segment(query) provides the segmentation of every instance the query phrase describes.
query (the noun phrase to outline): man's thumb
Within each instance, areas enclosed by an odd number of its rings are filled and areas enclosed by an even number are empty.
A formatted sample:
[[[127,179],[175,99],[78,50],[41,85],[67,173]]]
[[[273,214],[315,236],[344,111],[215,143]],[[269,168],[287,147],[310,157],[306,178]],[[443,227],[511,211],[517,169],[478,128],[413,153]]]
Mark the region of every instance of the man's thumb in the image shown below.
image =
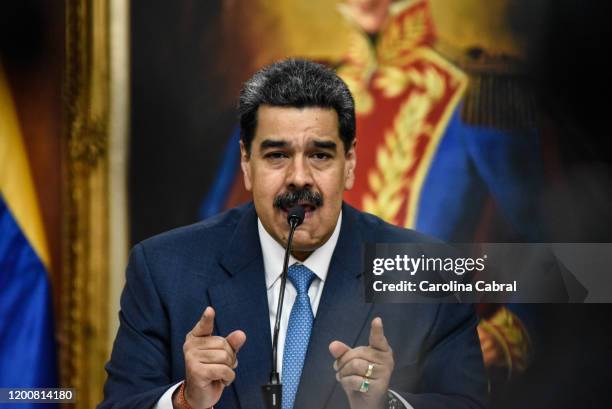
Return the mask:
[[[332,341],[329,346],[329,350],[331,354],[336,360],[340,358],[343,354],[349,350],[351,350],[349,346],[339,341]]]
[[[226,337],[227,342],[228,342],[236,354],[239,351],[246,341],[246,335],[243,331],[239,330],[235,330]]]

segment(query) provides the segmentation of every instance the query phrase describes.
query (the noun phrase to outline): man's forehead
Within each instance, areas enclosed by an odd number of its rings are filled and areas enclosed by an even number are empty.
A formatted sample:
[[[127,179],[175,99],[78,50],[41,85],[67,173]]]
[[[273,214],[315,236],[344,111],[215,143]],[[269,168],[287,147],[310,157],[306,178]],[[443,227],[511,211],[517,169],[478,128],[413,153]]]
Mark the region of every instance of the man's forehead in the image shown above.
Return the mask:
[[[327,144],[329,148],[333,142],[336,146],[341,142],[337,112],[331,108],[309,107],[300,108],[292,107],[280,107],[263,105],[259,108],[256,128],[253,143],[259,147],[284,146],[321,146]]]
[[[283,107],[263,105],[257,111],[257,129],[264,128],[267,130],[276,129],[292,129],[296,130],[305,129],[320,129],[337,134],[337,132],[339,121],[337,112],[332,108],[310,107]]]

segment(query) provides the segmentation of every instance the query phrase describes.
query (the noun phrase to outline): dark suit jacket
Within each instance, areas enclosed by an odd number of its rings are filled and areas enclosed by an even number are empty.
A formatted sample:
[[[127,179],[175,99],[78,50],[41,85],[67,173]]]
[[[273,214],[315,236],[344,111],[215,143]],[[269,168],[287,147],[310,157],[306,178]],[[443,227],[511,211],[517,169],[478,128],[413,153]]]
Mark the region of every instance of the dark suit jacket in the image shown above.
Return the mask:
[[[106,366],[108,377],[104,390],[105,398],[99,408],[151,408],[170,386],[184,378],[183,344],[186,336],[198,320],[206,306],[211,305],[216,309],[215,334],[224,336],[237,328],[247,333],[247,340],[240,352],[236,380],[224,393],[215,408],[262,408],[260,385],[267,383],[271,367],[271,335],[265,277],[254,206],[249,204],[197,224],[174,230],[147,240],[133,247],[127,272],[127,281],[121,299],[120,325],[110,361]],[[411,242],[432,240],[415,232],[389,225],[378,218],[344,205],[341,231],[332,259],[313,328],[294,408],[349,408],[345,393],[336,380],[328,347],[331,341],[338,339],[352,346],[367,345],[371,320],[376,316],[382,317],[386,336],[394,351],[395,367],[390,388],[402,394],[415,409],[436,408],[471,408],[483,406],[486,386],[481,354],[476,332],[477,319],[471,306],[454,304],[367,304],[363,302],[362,257],[364,242]]]

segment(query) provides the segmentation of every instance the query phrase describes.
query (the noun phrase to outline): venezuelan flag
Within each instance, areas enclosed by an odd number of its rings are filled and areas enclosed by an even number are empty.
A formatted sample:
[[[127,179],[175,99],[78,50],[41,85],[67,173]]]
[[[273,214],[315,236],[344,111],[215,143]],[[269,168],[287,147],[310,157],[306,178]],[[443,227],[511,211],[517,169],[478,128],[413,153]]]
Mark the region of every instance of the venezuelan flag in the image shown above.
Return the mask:
[[[0,64],[0,387],[57,387],[58,381],[57,352],[54,336],[53,313],[50,284],[48,274],[50,262],[39,208],[27,157],[12,97],[3,70]],[[28,407],[28,404],[16,405],[6,403],[6,407]],[[36,404],[30,404],[32,408],[41,406]]]

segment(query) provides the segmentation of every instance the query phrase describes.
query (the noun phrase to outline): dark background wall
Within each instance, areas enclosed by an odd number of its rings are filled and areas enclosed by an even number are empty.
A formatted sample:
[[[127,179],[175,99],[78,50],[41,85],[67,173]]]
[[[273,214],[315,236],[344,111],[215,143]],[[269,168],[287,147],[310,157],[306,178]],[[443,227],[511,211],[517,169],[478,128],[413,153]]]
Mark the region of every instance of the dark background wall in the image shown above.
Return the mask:
[[[212,181],[226,142],[235,124],[235,100],[240,80],[232,76],[234,71],[228,65],[240,64],[240,52],[235,52],[231,61],[224,57],[224,47],[232,46],[223,41],[221,1],[133,1],[131,12],[131,129],[129,183],[131,244],[135,243],[160,232],[196,221],[198,207]]]

